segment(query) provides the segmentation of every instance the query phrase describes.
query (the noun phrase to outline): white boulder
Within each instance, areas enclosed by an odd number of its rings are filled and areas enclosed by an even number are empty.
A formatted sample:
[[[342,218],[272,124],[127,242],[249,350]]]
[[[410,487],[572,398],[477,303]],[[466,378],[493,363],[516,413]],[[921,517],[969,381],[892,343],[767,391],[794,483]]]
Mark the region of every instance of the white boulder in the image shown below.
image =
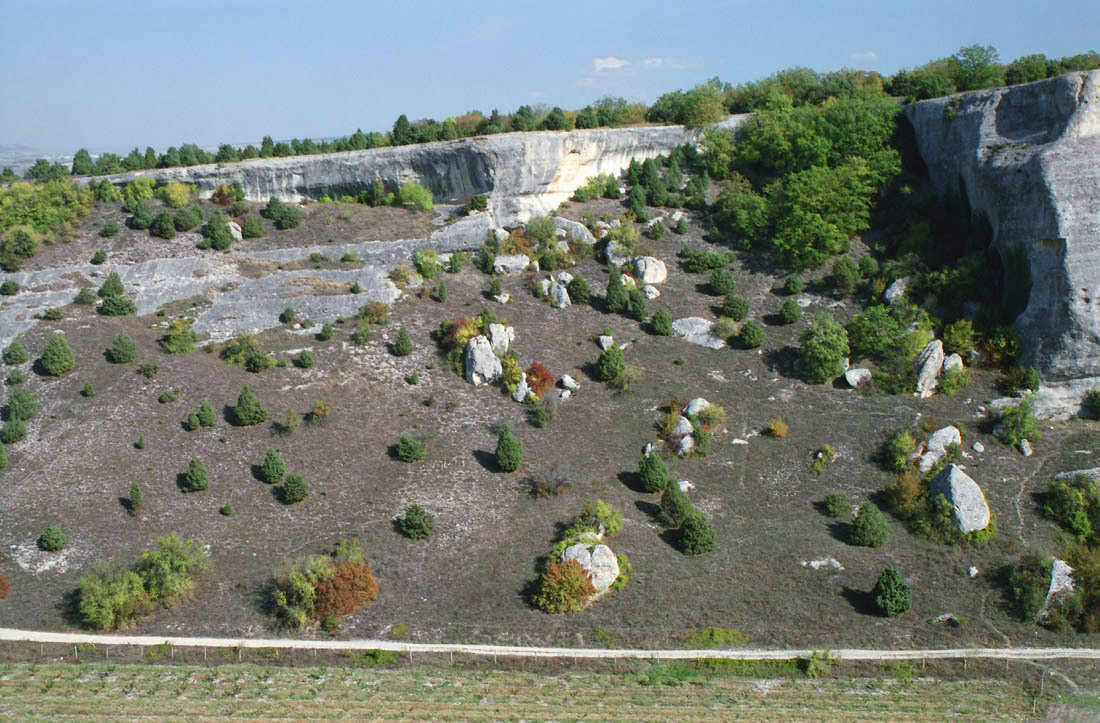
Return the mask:
[[[957,370],[962,371],[964,368],[964,364],[961,356],[957,353],[953,353],[944,357],[943,368],[943,372],[946,373],[953,370]]]
[[[530,393],[530,389],[526,380],[526,374],[524,373],[516,389],[511,396],[513,400],[520,403],[524,402]]]
[[[919,460],[919,468],[921,472],[928,472],[944,455],[949,447],[953,445],[961,446],[961,433],[956,426],[947,426],[936,431],[929,438],[924,451]]]
[[[595,243],[596,239],[584,224],[557,216],[552,216],[551,221],[556,229],[565,232],[567,236],[579,242],[591,245]]]
[[[668,276],[668,271],[664,262],[654,257],[648,256],[643,256],[634,260],[634,274],[636,279],[646,284],[657,284],[666,281]]]
[[[944,355],[942,341],[934,339],[926,345],[917,360],[916,365],[919,370],[917,384],[917,393],[922,399],[931,397],[934,393],[943,369]]]
[[[677,455],[683,456],[689,453],[695,446],[693,435],[687,435],[680,440],[677,449]]]
[[[512,255],[497,255],[494,262],[494,273],[500,275],[514,275],[522,273],[530,263],[529,257],[523,254],[516,254]]]
[[[578,391],[581,385],[570,375],[566,374],[561,377],[561,383],[564,388],[571,391]]]
[[[574,276],[566,271],[562,271],[557,274],[556,279],[558,283],[567,286],[573,280]]]
[[[985,497],[977,483],[956,465],[950,464],[930,482],[930,493],[934,495],[943,494],[952,507],[952,520],[957,529],[964,534],[983,529],[989,525],[990,513]]]
[[[234,221],[228,221],[227,226],[234,241],[238,242],[243,240],[243,236],[241,226]]]
[[[652,300],[658,298],[661,294],[660,290],[655,286],[648,284],[642,287],[642,291],[645,296],[648,300]]]
[[[1029,440],[1025,439],[1021,439],[1018,444],[1019,451],[1024,457],[1028,457],[1032,456],[1033,452],[1033,448]]]
[[[500,377],[502,370],[500,359],[494,354],[491,342],[484,336],[480,335],[468,340],[465,352],[465,358],[466,378],[469,383],[479,386],[493,383]]]
[[[549,294],[552,308],[564,308],[571,305],[571,301],[566,286],[559,283],[553,283],[549,289]]]
[[[688,317],[673,320],[673,330],[688,342],[713,349],[719,349],[725,346],[725,341],[711,333],[713,322],[700,317]]]
[[[600,335],[597,340],[598,345],[600,349],[605,351],[609,348],[614,344],[613,336],[609,335]]]
[[[610,241],[605,248],[605,258],[607,263],[615,267],[619,267],[630,261],[632,257],[629,251],[624,245],[617,241]]]
[[[683,407],[682,412],[684,415],[693,416],[697,416],[704,410],[711,406],[710,402],[704,398],[700,397],[691,400]]]
[[[680,437],[690,435],[693,431],[693,426],[688,418],[681,416],[674,427],[670,432],[670,436],[675,437]]]
[[[870,370],[859,368],[845,370],[844,377],[848,385],[854,389],[860,389],[870,387],[872,380],[872,374]]]
[[[510,344],[514,339],[515,333],[513,327],[507,326],[497,323],[489,324],[489,334],[488,336],[493,352],[498,355],[504,355],[509,350]]]
[[[903,277],[894,281],[884,292],[884,298],[888,304],[892,305],[903,299],[904,299],[909,281],[909,277]]]
[[[503,242],[507,240],[510,236],[509,232],[506,229],[497,227],[493,232],[494,239],[498,242]]]
[[[607,591],[619,576],[619,567],[616,556],[610,548],[603,544],[597,544],[590,547],[582,543],[577,543],[566,548],[562,554],[562,563],[574,559],[584,569],[590,580],[597,596]]]

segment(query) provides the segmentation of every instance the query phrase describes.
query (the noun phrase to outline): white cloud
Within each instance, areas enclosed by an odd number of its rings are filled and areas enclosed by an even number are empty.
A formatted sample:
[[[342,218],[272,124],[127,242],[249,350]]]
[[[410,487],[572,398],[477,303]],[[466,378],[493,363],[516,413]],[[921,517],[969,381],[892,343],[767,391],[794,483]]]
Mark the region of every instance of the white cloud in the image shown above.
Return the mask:
[[[872,50],[870,50],[865,52],[855,53],[850,56],[850,60],[857,62],[875,63],[879,61],[880,57],[878,53]]]
[[[618,70],[630,65],[629,61],[612,56],[594,58],[592,62],[592,71],[598,73],[610,70]]]
[[[666,69],[688,69],[695,66],[683,62],[671,57],[655,57],[653,58],[647,58],[641,61],[641,64],[649,68]]]

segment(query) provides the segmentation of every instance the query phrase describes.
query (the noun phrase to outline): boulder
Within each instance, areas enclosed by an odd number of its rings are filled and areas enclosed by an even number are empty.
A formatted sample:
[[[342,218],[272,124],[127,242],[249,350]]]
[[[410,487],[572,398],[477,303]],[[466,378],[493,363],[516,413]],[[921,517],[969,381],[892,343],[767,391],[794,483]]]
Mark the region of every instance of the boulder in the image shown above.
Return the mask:
[[[537,287],[541,295],[546,296],[549,292],[550,287],[553,282],[549,279],[542,279],[538,281]]]
[[[621,276],[621,280],[623,285],[628,291],[637,287],[637,283],[633,277],[625,274]]]
[[[858,368],[845,371],[844,376],[848,385],[854,389],[869,388],[872,382],[872,374],[870,370]]]
[[[961,432],[954,426],[947,426],[936,431],[929,438],[924,451],[919,460],[919,468],[922,473],[927,472],[942,458],[951,445],[961,445]]]
[[[702,411],[711,406],[710,402],[704,398],[700,397],[691,400],[683,407],[682,412],[684,415],[693,416],[698,416]]]
[[[1025,457],[1030,457],[1033,453],[1033,449],[1031,443],[1026,439],[1021,439],[1019,442],[1018,447],[1021,454]]]
[[[943,494],[952,506],[952,520],[958,530],[964,534],[983,529],[988,526],[990,519],[990,512],[983,493],[978,484],[956,465],[950,464],[931,481],[929,490],[932,495]]]
[[[597,340],[598,345],[601,350],[605,351],[609,348],[614,344],[613,336],[609,335],[600,335]]]
[[[529,270],[536,273],[540,271],[540,262],[536,259],[531,261],[528,267]]]
[[[660,290],[656,287],[648,284],[642,287],[642,291],[645,296],[648,300],[652,300],[658,298],[661,294]]]
[[[657,445],[652,442],[647,442],[643,449],[643,456],[647,457],[657,450]]]
[[[585,571],[593,585],[597,596],[607,591],[619,576],[619,567],[616,556],[610,548],[603,544],[597,544],[590,547],[581,542],[568,547],[563,551],[561,560],[565,562],[571,560],[577,561]]]
[[[680,439],[677,448],[677,455],[683,456],[691,452],[694,447],[694,440],[693,436],[689,434]]]
[[[621,242],[615,241],[610,241],[605,248],[605,259],[607,263],[618,268],[631,260],[632,256],[629,251]]]
[[[943,369],[944,356],[942,342],[937,339],[932,339],[921,353],[917,360],[916,365],[919,370],[917,384],[917,393],[921,399],[931,397],[934,393]]]
[[[688,317],[680,319],[673,320],[673,330],[688,342],[713,349],[719,349],[725,346],[725,341],[715,336],[711,332],[714,323],[701,317]]]
[[[494,383],[499,378],[502,372],[502,366],[500,360],[494,353],[491,343],[485,336],[480,335],[468,340],[465,352],[465,358],[466,378],[468,382],[478,386]]]
[[[674,427],[670,434],[671,437],[680,437],[690,435],[693,431],[693,426],[690,420],[685,417],[681,416]]]
[[[526,374],[524,373],[516,389],[511,396],[513,400],[520,403],[524,402],[530,393],[530,389],[526,380]]]
[[[979,454],[984,453],[985,449],[984,445],[979,442],[975,442],[972,446],[972,450]]]
[[[672,213],[669,217],[669,223],[672,225],[676,225],[681,220],[686,219],[686,215],[681,211],[677,210]]]
[[[523,254],[516,254],[512,255],[497,255],[494,262],[494,273],[500,275],[514,275],[522,273],[530,263],[529,257]]]
[[[555,282],[549,287],[549,294],[552,308],[564,308],[571,305],[571,301],[566,286]]]
[[[570,237],[576,241],[590,245],[595,244],[596,240],[592,233],[582,223],[563,218],[559,216],[552,216],[551,220],[556,230],[564,231],[568,237]]]
[[[494,353],[501,356],[505,354],[509,349],[510,344],[515,338],[514,328],[497,323],[489,324],[489,339]]]
[[[511,295],[506,292],[504,292],[499,295],[492,298],[499,303],[504,304],[509,303],[511,299]]]
[[[909,281],[909,277],[903,277],[894,281],[884,292],[883,297],[888,304],[892,305],[905,298],[906,291]]]
[[[574,279],[573,275],[565,271],[562,271],[557,274],[556,279],[558,283],[567,286]]]
[[[578,391],[581,385],[570,375],[566,374],[561,377],[561,383],[564,388],[571,391]]]
[[[572,396],[573,392],[567,389],[563,389],[560,394],[560,398],[563,400],[568,400]]]
[[[953,370],[957,370],[962,371],[964,368],[964,364],[961,356],[956,353],[952,353],[944,358],[943,367],[943,372],[946,373]]]
[[[601,239],[605,237],[611,228],[609,224],[600,220],[594,226],[594,234],[597,239]]]
[[[234,221],[229,221],[227,225],[233,240],[237,242],[243,241],[243,236],[241,226]]]
[[[1074,569],[1061,559],[1054,559],[1052,563],[1051,578],[1044,604],[1037,617],[1040,622],[1046,620],[1050,613],[1051,602],[1057,596],[1064,593],[1072,593],[1075,588],[1072,575]]]
[[[668,271],[664,262],[656,258],[649,256],[644,256],[634,260],[634,274],[636,279],[641,282],[647,284],[656,284],[664,282],[668,276]]]
[[[498,243],[506,241],[510,236],[509,232],[503,228],[499,228],[493,229],[493,237]]]

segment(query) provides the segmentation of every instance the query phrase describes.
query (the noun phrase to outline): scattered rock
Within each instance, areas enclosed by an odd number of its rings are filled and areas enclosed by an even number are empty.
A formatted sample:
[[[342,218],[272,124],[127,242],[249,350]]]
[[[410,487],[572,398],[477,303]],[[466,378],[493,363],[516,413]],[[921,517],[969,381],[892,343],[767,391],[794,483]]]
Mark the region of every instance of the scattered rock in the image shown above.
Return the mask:
[[[673,321],[673,330],[687,341],[691,343],[713,349],[719,349],[725,346],[725,341],[715,336],[711,332],[713,322],[700,317],[687,317]]]
[[[1033,453],[1033,449],[1031,443],[1026,439],[1021,439],[1018,444],[1018,448],[1021,454],[1025,457],[1030,457]]]
[[[561,400],[567,400],[571,397],[573,393],[571,390],[566,389],[561,391],[560,396]]]
[[[1075,588],[1072,576],[1073,568],[1060,559],[1054,559],[1052,563],[1051,578],[1044,604],[1038,616],[1040,622],[1048,617],[1052,600],[1060,594],[1073,592]]]
[[[509,349],[510,344],[514,339],[515,333],[513,327],[501,325],[497,323],[489,324],[489,339],[494,353],[500,356],[504,355]]]
[[[887,303],[892,305],[903,299],[904,299],[909,281],[909,277],[903,277],[894,281],[885,291],[883,296]]]
[[[701,397],[690,400],[683,408],[682,411],[683,415],[696,416],[712,405],[709,401]]]
[[[954,426],[948,426],[938,430],[929,437],[924,453],[920,455],[919,468],[921,472],[928,472],[943,456],[951,445],[961,445],[961,432]]]
[[[564,308],[571,305],[571,300],[565,286],[559,283],[555,283],[550,286],[549,293],[552,308]]]
[[[610,241],[605,248],[605,258],[608,264],[618,267],[629,262],[632,257],[628,248],[618,241]]]
[[[621,278],[624,287],[628,290],[636,288],[637,284],[635,280],[632,276],[626,275],[624,274]]]
[[[557,274],[556,279],[559,284],[566,286],[574,279],[573,275],[565,271],[562,271]]]
[[[960,627],[961,623],[953,613],[945,613],[932,618],[931,622],[936,623],[944,623],[949,624],[953,627]]]
[[[605,238],[611,227],[608,223],[601,221],[597,221],[593,228],[595,237],[599,239]]]
[[[651,455],[657,448],[656,444],[652,442],[648,442],[643,449],[643,456],[647,457]]]
[[[823,558],[811,561],[801,561],[801,565],[804,567],[809,567],[815,570],[826,569],[830,569],[838,571],[844,570],[844,568],[840,562],[834,558],[830,557]]]
[[[551,220],[556,229],[565,231],[567,235],[576,241],[590,245],[595,244],[596,240],[592,233],[580,222],[574,221],[558,216],[552,216]]]
[[[990,518],[989,508],[981,489],[958,465],[950,464],[930,482],[930,491],[932,495],[943,494],[953,507],[952,520],[958,530],[964,534],[983,529],[988,526]]]
[[[687,480],[681,479],[677,482],[682,492],[686,493],[691,490],[696,489],[694,483]]]
[[[500,360],[493,351],[492,345],[485,336],[479,335],[469,340],[465,352],[466,380],[477,386],[491,384],[499,378],[502,372],[502,368]]]
[[[550,287],[552,283],[550,279],[540,279],[537,286],[542,296],[548,295]]]
[[[597,342],[601,350],[605,351],[609,348],[614,344],[613,336],[609,335],[599,335]]]
[[[872,382],[872,374],[870,370],[866,369],[849,369],[844,374],[845,380],[850,387],[856,389],[869,388]]]
[[[229,221],[227,225],[233,240],[237,242],[243,241],[243,236],[241,226],[234,221]]]
[[[522,273],[531,263],[529,257],[523,254],[516,254],[512,255],[497,255],[494,262],[494,273],[500,275],[514,275]]]
[[[689,435],[693,432],[693,427],[690,421],[685,417],[681,416],[674,427],[670,434],[671,437],[681,437]]]
[[[511,295],[506,292],[492,298],[499,303],[504,304],[509,303],[511,299]]]
[[[1071,479],[1078,475],[1084,475],[1100,481],[1100,467],[1093,468],[1081,469],[1054,474],[1055,479]]]
[[[686,219],[686,215],[681,211],[677,210],[672,213],[669,217],[670,224],[675,225],[682,219]]]
[[[526,375],[524,372],[521,380],[516,389],[511,396],[513,400],[521,403],[525,401],[530,391],[529,387],[526,380]]]
[[[969,566],[967,573],[970,578],[976,577],[980,572],[978,568],[974,566]]]
[[[677,449],[677,455],[683,456],[689,453],[694,447],[694,438],[690,434],[683,437],[679,442]]]
[[[953,370],[957,370],[962,371],[964,368],[964,364],[961,356],[956,353],[952,353],[944,358],[943,367],[943,372],[946,373]]]
[[[934,393],[943,368],[944,357],[942,341],[935,339],[928,343],[918,358],[916,364],[919,370],[917,384],[917,393],[922,399],[931,397]]]
[[[977,453],[982,453],[986,450],[983,444],[979,442],[975,442],[972,446],[972,450]]]
[[[562,561],[576,560],[586,572],[591,581],[597,596],[605,592],[618,577],[619,573],[619,568],[616,556],[610,548],[602,543],[590,547],[582,543],[577,543],[566,548],[562,554]]]
[[[581,385],[570,375],[566,374],[561,377],[561,383],[564,389],[572,391],[578,391]]]
[[[635,259],[634,264],[634,274],[636,279],[645,284],[657,284],[666,281],[668,276],[668,271],[664,262],[656,258],[649,256],[646,256]]]
[[[540,272],[540,262],[536,259],[531,261],[528,267],[530,271],[535,272]]]
[[[648,284],[642,287],[642,291],[645,296],[648,300],[653,300],[659,297],[661,294],[660,290],[656,287]]]

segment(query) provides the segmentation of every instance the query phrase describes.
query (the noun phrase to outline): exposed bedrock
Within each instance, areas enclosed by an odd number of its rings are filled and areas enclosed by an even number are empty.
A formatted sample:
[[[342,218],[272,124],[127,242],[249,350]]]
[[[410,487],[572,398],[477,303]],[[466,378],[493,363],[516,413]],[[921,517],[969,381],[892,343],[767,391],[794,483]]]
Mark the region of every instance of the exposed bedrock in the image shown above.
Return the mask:
[[[1095,384],[1100,374],[1100,71],[1089,71],[1009,88],[992,89],[911,104],[905,109],[933,183],[941,192],[965,193],[973,211],[986,213],[993,230],[993,243],[1003,260],[1018,252],[1029,270],[1031,286],[1027,304],[1015,323],[1022,342],[1022,363],[1036,366],[1047,383],[1036,404],[1045,414],[1063,414],[1078,410],[1081,390]],[[1021,284],[1019,274],[1007,273],[1006,284]]]

